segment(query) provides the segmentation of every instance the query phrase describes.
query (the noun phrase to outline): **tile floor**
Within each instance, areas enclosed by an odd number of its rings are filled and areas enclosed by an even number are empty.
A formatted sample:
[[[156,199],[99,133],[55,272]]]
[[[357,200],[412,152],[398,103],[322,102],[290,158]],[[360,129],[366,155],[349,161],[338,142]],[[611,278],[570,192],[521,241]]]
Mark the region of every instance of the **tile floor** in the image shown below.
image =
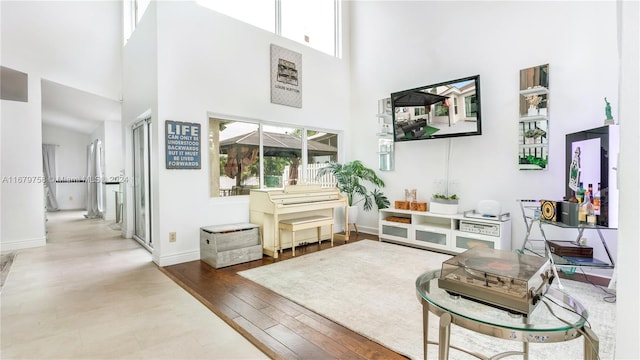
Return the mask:
[[[264,354],[161,272],[151,260],[151,254],[133,240],[121,238],[120,231],[112,230],[113,221],[83,218],[84,211],[61,211],[48,214],[48,246],[17,251],[11,269],[1,292],[1,343],[0,358],[5,359],[223,359],[268,359]]]

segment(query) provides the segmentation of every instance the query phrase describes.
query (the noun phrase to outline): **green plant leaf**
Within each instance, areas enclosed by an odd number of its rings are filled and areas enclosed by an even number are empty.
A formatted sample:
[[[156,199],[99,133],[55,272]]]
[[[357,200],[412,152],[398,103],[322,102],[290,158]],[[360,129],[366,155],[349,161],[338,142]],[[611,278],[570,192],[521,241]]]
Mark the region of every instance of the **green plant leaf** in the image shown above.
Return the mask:
[[[374,205],[379,209],[388,208],[390,203],[386,196],[379,190],[385,186],[384,181],[371,169],[367,167],[359,160],[356,160],[343,164],[331,162],[325,167],[318,171],[317,177],[321,177],[327,174],[331,174],[335,176],[337,182],[336,186],[347,198],[350,207],[363,201],[363,209],[366,211],[372,210]]]

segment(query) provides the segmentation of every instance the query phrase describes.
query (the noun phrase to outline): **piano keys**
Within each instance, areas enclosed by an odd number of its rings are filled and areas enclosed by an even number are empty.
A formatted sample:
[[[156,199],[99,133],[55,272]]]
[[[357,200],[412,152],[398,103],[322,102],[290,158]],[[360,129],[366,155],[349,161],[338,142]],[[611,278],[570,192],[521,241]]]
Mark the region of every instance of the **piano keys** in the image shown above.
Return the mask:
[[[284,233],[280,240],[278,225],[280,220],[298,218],[316,215],[329,216],[333,217],[335,207],[344,207],[345,219],[345,235],[339,234],[334,235],[334,239],[342,239],[348,241],[348,204],[346,196],[342,195],[337,188],[324,188],[319,185],[289,185],[281,189],[251,189],[250,194],[250,222],[260,226],[263,237],[263,253],[278,259],[278,251],[292,246],[290,234]],[[297,242],[317,242],[317,235],[315,229],[302,230],[296,236]],[[330,239],[330,226],[322,227],[322,239]]]

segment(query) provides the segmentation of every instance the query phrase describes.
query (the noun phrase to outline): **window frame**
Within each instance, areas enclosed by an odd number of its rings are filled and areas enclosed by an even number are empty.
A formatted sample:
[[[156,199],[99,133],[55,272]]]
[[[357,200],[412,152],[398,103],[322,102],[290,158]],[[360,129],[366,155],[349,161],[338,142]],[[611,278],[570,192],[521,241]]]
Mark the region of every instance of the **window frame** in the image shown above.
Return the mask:
[[[311,46],[309,44],[299,40],[287,37],[282,35],[282,5],[281,0],[272,0],[275,9],[274,28],[273,33],[318,51],[338,58],[342,58],[343,54],[342,46],[343,42],[343,38],[342,34],[343,30],[342,23],[342,4],[343,0],[333,0],[333,54],[329,53]],[[207,4],[203,1],[196,0],[196,4],[204,8],[215,11],[250,25],[255,26],[265,31],[269,31],[260,26],[235,17]]]
[[[125,45],[136,30],[138,24],[144,15],[144,14],[151,5],[152,0],[144,0],[143,7],[141,10],[140,2],[143,0],[122,0],[123,8],[123,44]]]
[[[265,120],[212,112],[208,112],[206,126],[208,140],[210,132],[210,120],[215,119],[225,121],[241,122],[249,124],[257,125],[260,137],[259,144],[259,165],[260,169],[259,176],[259,189],[279,189],[277,188],[269,188],[265,187],[264,171],[264,153],[263,134],[265,126],[283,127],[300,129],[302,134],[301,139],[302,143],[300,164],[305,170],[308,166],[308,131],[315,131],[335,134],[337,137],[337,161],[342,162],[344,158],[343,145],[344,130],[340,130],[317,127],[312,127],[305,125],[276,122]],[[212,153],[207,142],[206,146],[207,156],[207,163],[209,167],[208,174],[208,194],[210,198],[220,198],[223,196],[212,194],[212,189],[211,184],[213,175],[211,170],[212,158]],[[304,183],[307,180],[305,171],[298,180]],[[249,195],[236,195],[231,197],[245,196]],[[213,147],[220,151],[218,146]],[[222,174],[217,175],[222,177]]]

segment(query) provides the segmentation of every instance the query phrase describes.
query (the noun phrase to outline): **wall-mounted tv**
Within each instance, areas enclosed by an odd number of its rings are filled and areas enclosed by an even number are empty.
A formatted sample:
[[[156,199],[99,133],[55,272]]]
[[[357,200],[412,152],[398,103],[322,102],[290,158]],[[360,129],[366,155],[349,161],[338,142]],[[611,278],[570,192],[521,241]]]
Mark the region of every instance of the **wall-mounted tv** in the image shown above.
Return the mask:
[[[480,75],[463,78],[397,92],[391,94],[394,137],[395,142],[416,140],[444,138],[477,135],[481,135]]]

